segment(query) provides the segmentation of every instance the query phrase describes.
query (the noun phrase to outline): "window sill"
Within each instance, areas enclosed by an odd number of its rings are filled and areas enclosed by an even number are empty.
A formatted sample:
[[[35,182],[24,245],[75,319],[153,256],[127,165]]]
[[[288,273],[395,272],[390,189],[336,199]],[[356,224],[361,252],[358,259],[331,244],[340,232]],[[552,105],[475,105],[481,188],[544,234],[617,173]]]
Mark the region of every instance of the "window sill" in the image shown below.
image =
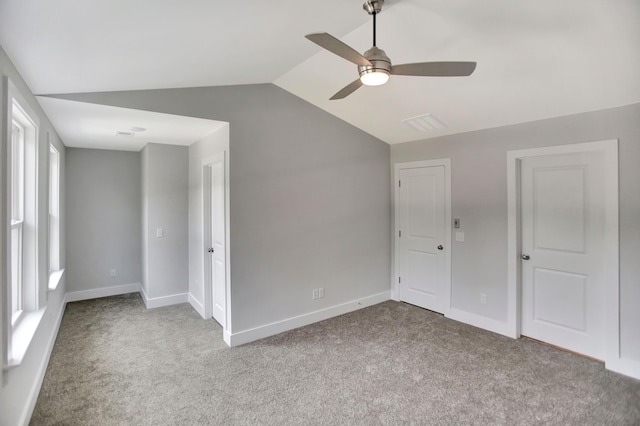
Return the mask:
[[[60,282],[65,271],[64,267],[63,269],[58,270],[50,272],[49,276],[48,285],[48,291],[55,291],[57,288]]]
[[[19,366],[22,362],[29,346],[36,332],[45,311],[44,308],[37,311],[33,311],[24,313],[18,324],[13,329],[10,338],[10,346],[11,350],[7,358],[7,363],[4,367],[5,370]]]

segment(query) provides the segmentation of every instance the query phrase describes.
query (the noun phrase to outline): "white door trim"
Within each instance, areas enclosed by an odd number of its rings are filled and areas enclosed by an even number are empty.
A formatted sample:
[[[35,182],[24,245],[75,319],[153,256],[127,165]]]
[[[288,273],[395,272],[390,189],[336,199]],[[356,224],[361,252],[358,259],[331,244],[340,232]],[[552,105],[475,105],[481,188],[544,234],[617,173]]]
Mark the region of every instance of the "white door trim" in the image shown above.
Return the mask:
[[[225,223],[225,258],[226,280],[225,286],[226,292],[225,305],[225,323],[223,333],[226,342],[231,332],[231,298],[230,294],[231,280],[230,257],[230,237],[229,168],[229,161],[226,149],[216,154],[203,159],[201,163],[202,184],[202,202],[203,212],[202,216],[203,222],[202,224],[203,236],[211,235],[211,223],[209,210],[211,205],[210,174],[207,169],[213,164],[222,160],[224,167],[224,185],[225,193],[224,197]],[[201,238],[202,245],[201,249],[203,273],[204,303],[205,318],[212,318],[213,314],[213,292],[211,274],[211,270],[207,267],[207,263],[206,259],[211,257],[207,252],[210,237]]]
[[[393,274],[391,286],[391,299],[398,301],[399,297],[398,291],[399,273],[398,263],[400,256],[399,232],[400,228],[400,215],[398,214],[400,193],[398,184],[399,180],[400,170],[407,169],[440,166],[444,166],[445,194],[445,248],[445,264],[444,277],[445,285],[443,314],[447,316],[451,308],[451,253],[452,249],[451,226],[451,158],[444,158],[442,159],[427,160],[399,163],[394,164],[394,213],[395,221],[393,242],[394,244],[394,253]]]
[[[619,297],[619,267],[618,178],[618,139],[511,151],[507,151],[508,229],[508,303],[507,320],[511,337],[518,338],[521,332],[521,302],[522,292],[520,252],[521,251],[520,172],[521,159],[530,157],[596,151],[602,152],[604,156],[605,178],[605,241],[603,241],[605,256],[605,280],[607,284],[606,309],[606,341],[605,364],[608,369],[618,371],[620,362]]]

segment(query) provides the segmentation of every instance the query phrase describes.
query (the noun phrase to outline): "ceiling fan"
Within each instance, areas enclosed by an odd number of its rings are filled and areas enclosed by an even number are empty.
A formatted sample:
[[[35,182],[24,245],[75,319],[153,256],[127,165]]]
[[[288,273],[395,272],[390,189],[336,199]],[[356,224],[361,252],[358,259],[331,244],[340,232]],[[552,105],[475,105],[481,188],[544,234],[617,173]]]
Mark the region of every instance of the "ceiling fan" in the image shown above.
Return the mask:
[[[391,61],[384,51],[376,46],[376,15],[381,12],[385,0],[367,0],[362,7],[368,14],[373,16],[373,47],[362,55],[338,39],[325,32],[308,34],[306,38],[327,50],[353,63],[358,65],[359,78],[336,93],[330,100],[343,99],[352,93],[363,85],[374,86],[381,85],[387,82],[390,75],[423,76],[469,76],[476,69],[476,62],[429,62],[392,65]]]

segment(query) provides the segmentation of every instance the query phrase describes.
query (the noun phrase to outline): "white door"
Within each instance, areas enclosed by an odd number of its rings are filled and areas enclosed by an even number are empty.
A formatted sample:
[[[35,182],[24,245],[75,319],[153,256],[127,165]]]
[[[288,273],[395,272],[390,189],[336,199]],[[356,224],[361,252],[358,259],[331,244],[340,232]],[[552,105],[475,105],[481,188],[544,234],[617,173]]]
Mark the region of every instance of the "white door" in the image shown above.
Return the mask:
[[[599,359],[605,359],[606,293],[606,284],[604,280],[605,201],[604,164],[602,152],[594,151],[541,156],[521,159],[522,283],[522,331],[523,335]]]
[[[221,158],[210,164],[208,167],[210,174],[210,206],[209,210],[210,214],[210,234],[208,251],[210,258],[210,271],[212,294],[213,317],[221,326],[225,327],[226,309],[226,249],[225,218],[225,181],[224,158],[222,155]]]
[[[399,187],[398,208],[396,212],[399,216],[399,227],[396,241],[399,247],[397,260],[399,299],[406,302],[443,314],[445,306],[445,275],[446,253],[449,249],[446,245],[445,196],[445,166],[440,165],[426,167],[399,169]]]

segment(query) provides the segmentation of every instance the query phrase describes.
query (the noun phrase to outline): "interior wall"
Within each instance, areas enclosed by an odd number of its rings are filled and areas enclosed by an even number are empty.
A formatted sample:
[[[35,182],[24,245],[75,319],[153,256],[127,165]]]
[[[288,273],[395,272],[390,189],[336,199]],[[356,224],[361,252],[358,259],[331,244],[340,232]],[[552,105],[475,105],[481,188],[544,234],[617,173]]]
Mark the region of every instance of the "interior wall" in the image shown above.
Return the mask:
[[[191,305],[205,318],[205,301],[203,253],[204,246],[203,223],[203,187],[202,160],[224,151],[228,154],[229,150],[229,125],[227,124],[201,140],[189,146],[189,193],[188,197],[189,209],[189,298]],[[227,175],[226,179],[228,183],[229,166],[225,171]]]
[[[135,235],[142,235],[144,279],[143,284],[143,297],[148,307],[159,306],[187,300],[188,284],[188,148],[183,146],[149,143],[144,148],[141,154],[142,168],[142,222],[143,232]]]
[[[66,203],[67,221],[70,225],[67,230],[67,292],[88,291],[141,283],[141,191],[140,152],[87,149],[79,148],[67,148],[66,190],[67,194]],[[116,277],[111,277],[111,270],[116,270]]]
[[[411,161],[451,157],[452,169],[452,217],[461,219],[461,231],[465,233],[465,242],[452,242],[452,307],[487,318],[505,322],[507,318],[507,173],[506,151],[512,150],[613,139],[619,139],[620,259],[620,309],[621,357],[640,362],[640,341],[636,332],[640,329],[640,311],[636,306],[640,295],[640,194],[637,187],[640,180],[640,104],[581,114],[395,145],[391,146],[391,164]],[[487,305],[480,303],[480,292],[488,295]]]
[[[232,332],[236,333],[389,291],[390,263],[390,174],[388,145],[310,104],[271,84],[59,95],[60,98],[230,122],[230,199]],[[312,289],[321,287],[325,289],[324,299],[312,300]]]
[[[46,305],[44,315],[21,365],[8,370],[0,369],[0,423],[8,425],[27,424],[32,413],[56,335],[63,308],[66,289],[66,278],[64,274],[55,291],[46,291]],[[48,250],[46,226],[48,214],[48,150],[47,133],[60,153],[61,177],[65,174],[65,148],[37,101],[2,48],[0,46],[0,77],[3,82],[0,86],[0,99],[4,101],[6,93],[5,78],[8,77],[37,116],[39,121],[38,158],[41,172],[38,177],[38,218],[39,224],[45,223],[39,236],[37,251],[39,259],[39,286],[46,288],[48,279],[47,264],[47,254]],[[2,131],[0,138],[0,223],[0,271],[6,271],[8,250],[7,243],[8,214],[7,193],[8,188],[7,159],[8,131],[4,102],[0,100],[0,119]],[[0,342],[0,348],[4,354],[6,342],[5,327],[5,318],[7,311],[6,289],[8,284],[6,273],[1,273],[0,279],[0,333],[3,337]],[[65,267],[65,231],[64,208],[65,196],[64,185],[61,185],[61,212],[60,233],[61,266]]]

